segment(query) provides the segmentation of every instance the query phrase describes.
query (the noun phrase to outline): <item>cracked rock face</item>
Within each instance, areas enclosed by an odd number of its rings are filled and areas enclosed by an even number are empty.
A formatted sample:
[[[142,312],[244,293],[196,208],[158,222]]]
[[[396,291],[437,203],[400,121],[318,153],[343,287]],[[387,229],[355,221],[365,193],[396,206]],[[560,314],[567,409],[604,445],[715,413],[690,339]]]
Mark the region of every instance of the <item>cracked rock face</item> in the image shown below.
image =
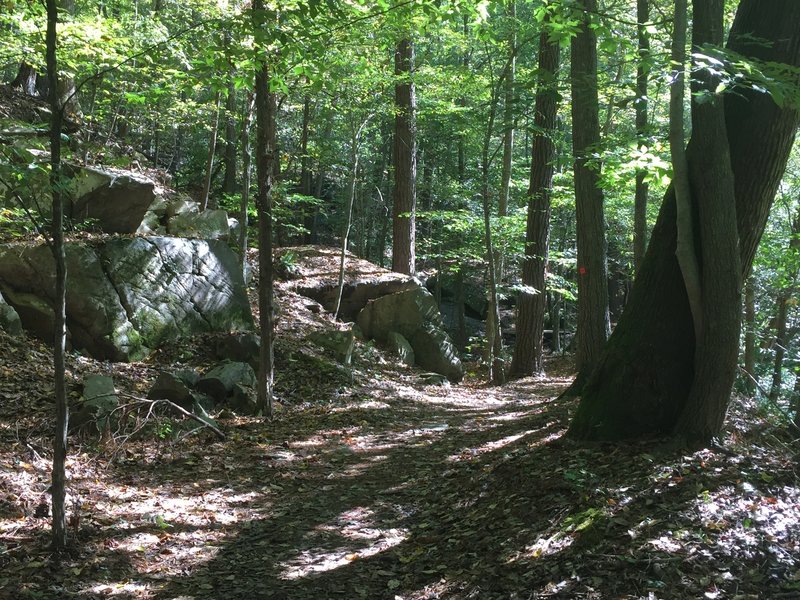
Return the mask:
[[[167,341],[204,332],[225,332],[252,328],[253,323],[245,288],[236,256],[224,242],[161,237],[114,239],[95,246],[78,243],[67,243],[67,326],[71,344],[97,358],[123,361],[140,359]],[[24,327],[32,333],[47,340],[52,339],[53,321],[51,306],[54,287],[53,257],[46,246],[27,247],[14,245],[0,246],[0,291],[19,314]]]

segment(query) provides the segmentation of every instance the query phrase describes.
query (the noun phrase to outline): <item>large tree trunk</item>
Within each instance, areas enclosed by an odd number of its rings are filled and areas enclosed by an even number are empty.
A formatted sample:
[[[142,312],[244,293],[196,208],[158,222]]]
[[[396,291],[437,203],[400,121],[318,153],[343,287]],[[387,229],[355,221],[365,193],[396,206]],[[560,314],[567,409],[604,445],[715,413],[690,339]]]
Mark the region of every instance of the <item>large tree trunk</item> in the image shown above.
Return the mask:
[[[393,237],[392,270],[400,273],[415,274],[415,230],[416,190],[416,111],[415,88],[413,81],[414,61],[414,46],[412,40],[404,39],[397,43],[395,54],[395,75],[398,79],[395,85],[395,103],[396,107],[394,152],[395,180],[393,210]]]
[[[645,26],[649,18],[649,0],[637,0],[638,45],[639,63],[637,69],[636,86],[635,119],[637,142],[641,146],[645,144],[648,120],[648,99],[647,94],[649,69],[646,68],[645,60],[650,54],[649,39]],[[634,271],[638,271],[644,256],[647,243],[647,218],[648,184],[645,180],[645,174],[643,171],[636,174],[634,208]]]
[[[608,305],[608,286],[603,193],[599,186],[599,165],[589,166],[588,163],[600,140],[597,73],[596,35],[590,25],[590,16],[597,12],[597,0],[584,0],[579,29],[571,44],[572,69],[571,74],[574,175],[576,214],[578,278],[578,311],[576,365],[578,370],[578,380],[575,389],[587,378],[600,358],[603,347],[610,332]]]
[[[559,41],[550,42],[548,32],[543,30],[540,36],[537,89],[535,103],[530,184],[528,192],[528,203],[525,254],[522,270],[523,289],[517,302],[516,345],[511,366],[511,377],[521,377],[543,372],[543,358],[542,345],[547,296],[546,291],[546,275],[549,247],[552,182],[554,173],[555,146],[553,138],[556,122],[558,95],[556,87],[559,61]]]
[[[741,290],[741,260],[738,250],[738,236],[733,172],[731,167],[723,99],[719,96],[710,100],[692,103],[692,126],[697,145],[696,159],[689,164],[693,199],[696,206],[700,246],[698,255],[701,265],[701,330],[696,335],[695,374],[689,396],[675,428],[675,432],[693,444],[705,444],[718,434],[722,427],[736,373],[739,343],[742,299]],[[724,0],[693,0],[693,47],[699,52],[704,44],[723,46],[723,22]],[[720,79],[707,70],[699,70],[693,87],[693,98],[699,98],[700,94],[713,95]]]
[[[632,290],[627,307],[605,349],[600,362],[583,391],[583,397],[569,432],[576,438],[612,440],[672,433],[686,404],[695,376],[695,344],[691,314],[676,257],[676,216],[674,192],[671,188],[667,193],[640,271]],[[736,219],[739,237],[740,271],[743,276],[748,273],[788,157],[799,120],[797,110],[778,107],[769,96],[750,90],[740,90],[724,98],[731,164],[735,180]],[[778,0],[768,3],[751,0],[741,0],[727,46],[742,55],[800,66],[800,3],[793,0]],[[692,175],[698,173],[693,164],[701,147],[696,134],[689,143],[687,154]]]
[[[272,190],[274,183],[276,152],[276,100],[274,92],[270,91],[270,70],[268,62],[264,62],[256,69],[256,118],[257,132],[256,155],[257,185],[256,203],[258,208],[259,264],[259,321],[261,340],[259,366],[257,403],[260,412],[268,417],[272,417],[273,407],[273,373],[274,365],[273,342],[273,279],[272,256]],[[263,0],[253,0],[253,16],[257,49],[262,49],[265,56],[263,45],[266,33],[263,29],[265,18]]]

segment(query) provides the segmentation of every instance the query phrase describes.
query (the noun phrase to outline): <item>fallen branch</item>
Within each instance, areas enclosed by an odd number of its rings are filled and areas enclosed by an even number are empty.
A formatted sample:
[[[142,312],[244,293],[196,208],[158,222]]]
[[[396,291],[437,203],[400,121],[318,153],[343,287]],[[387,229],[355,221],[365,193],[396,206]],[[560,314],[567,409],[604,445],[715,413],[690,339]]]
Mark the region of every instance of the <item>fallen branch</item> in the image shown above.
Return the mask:
[[[167,404],[183,415],[199,423],[203,426],[208,428],[213,432],[221,439],[226,440],[226,435],[217,426],[209,422],[202,417],[186,410],[177,404],[167,399],[147,399],[122,392],[117,395],[137,401],[138,403],[149,404],[148,415],[152,413],[155,407],[159,404]]]

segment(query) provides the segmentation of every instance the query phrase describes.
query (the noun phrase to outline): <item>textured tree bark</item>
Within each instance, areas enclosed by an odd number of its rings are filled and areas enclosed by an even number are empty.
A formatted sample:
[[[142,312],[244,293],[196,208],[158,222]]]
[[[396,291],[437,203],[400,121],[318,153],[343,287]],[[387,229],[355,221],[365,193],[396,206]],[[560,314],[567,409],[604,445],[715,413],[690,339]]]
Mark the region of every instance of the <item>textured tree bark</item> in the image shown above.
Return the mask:
[[[702,327],[696,338],[694,377],[687,401],[675,427],[675,432],[693,445],[707,443],[721,431],[736,373],[739,344],[742,299],[741,260],[739,253],[734,184],[722,96],[692,104],[692,126],[697,145],[696,158],[690,164],[693,200],[697,207],[698,234],[701,241],[698,253],[701,265]],[[724,0],[693,0],[693,45],[698,52],[703,44],[723,45],[723,24]],[[712,96],[720,80],[708,71],[699,70],[692,88],[694,99],[702,92]]]
[[[510,371],[511,377],[522,377],[543,372],[543,359],[542,344],[547,297],[546,290],[546,276],[549,246],[552,183],[554,172],[555,145],[552,138],[556,124],[558,93],[556,87],[559,62],[559,42],[549,43],[547,31],[540,34],[537,91],[535,102],[532,151],[526,232],[525,257],[522,268],[522,280],[524,288],[519,296],[517,305],[516,344]]]
[[[636,88],[635,117],[636,133],[640,147],[645,143],[648,121],[648,78],[649,70],[645,63],[650,53],[650,47],[649,38],[645,26],[649,19],[649,0],[637,0],[637,16],[638,30],[637,39],[639,62],[637,67]],[[645,253],[647,242],[647,207],[649,186],[645,179],[645,172],[640,172],[636,174],[634,208],[634,271],[638,272]]]
[[[667,192],[640,271],[632,289],[628,304],[604,351],[600,362],[583,391],[581,403],[570,427],[570,435],[577,438],[614,440],[659,435],[673,432],[687,401],[695,376],[694,334],[687,300],[676,258],[675,198],[672,189]],[[741,276],[748,273],[788,157],[799,120],[797,110],[778,107],[769,96],[750,90],[738,90],[724,98],[731,166],[735,179],[735,195]],[[800,66],[800,4],[792,0],[778,0],[768,3],[751,0],[741,0],[727,46],[740,54],[764,60]],[[686,152],[691,166],[696,159],[698,142],[694,134]]]
[[[258,227],[259,241],[259,322],[261,339],[257,399],[257,404],[260,412],[271,419],[273,411],[273,375],[274,367],[273,334],[274,320],[273,316],[272,215],[274,164],[276,157],[276,100],[274,92],[270,91],[270,65],[265,61],[258,66],[256,72],[256,118],[257,132],[256,155],[257,185],[256,201],[259,219]],[[255,31],[256,49],[261,50],[262,60],[269,54],[262,46],[266,33],[261,29],[266,19],[263,0],[253,0],[253,23]]]
[[[395,85],[395,103],[396,107],[394,151],[395,181],[393,204],[393,235],[392,270],[400,273],[415,274],[416,180],[416,110],[415,87],[413,82],[414,62],[415,58],[413,41],[404,38],[397,43],[395,54],[395,76],[399,79]]]
[[[610,329],[608,302],[607,252],[602,192],[598,185],[599,165],[589,166],[588,162],[600,141],[598,101],[596,35],[590,26],[590,15],[597,12],[597,0],[584,0],[579,29],[571,44],[571,65],[573,148],[576,215],[578,278],[578,305],[576,362],[578,378],[574,389],[579,389],[599,360]]]

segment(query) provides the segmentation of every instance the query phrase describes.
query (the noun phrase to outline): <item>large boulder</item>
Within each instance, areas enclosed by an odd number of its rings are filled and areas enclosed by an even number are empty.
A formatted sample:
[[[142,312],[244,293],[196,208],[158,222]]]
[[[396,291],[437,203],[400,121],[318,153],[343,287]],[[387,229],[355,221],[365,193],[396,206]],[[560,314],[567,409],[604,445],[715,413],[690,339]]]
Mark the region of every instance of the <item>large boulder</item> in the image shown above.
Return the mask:
[[[386,343],[393,332],[407,339],[413,351],[416,364],[428,370],[444,375],[454,383],[463,379],[464,369],[457,352],[447,333],[443,329],[442,321],[434,297],[422,287],[417,288],[381,297],[370,301],[357,317],[357,323],[367,337]]]
[[[73,220],[80,221],[87,219],[95,219],[101,230],[108,233],[133,233],[138,230],[155,197],[155,186],[153,181],[137,174],[125,172],[111,172],[85,167],[73,167],[74,200],[68,210],[68,214]]]
[[[119,400],[112,377],[101,375],[89,375],[85,380],[83,386],[83,393],[71,419],[71,428],[76,429],[103,431],[111,427],[116,420],[114,413],[119,404]]]
[[[462,380],[464,375],[464,369],[459,357],[457,350],[447,334],[443,330],[428,326],[418,329],[413,335],[409,341],[413,349],[416,362],[422,368],[445,376],[449,381],[458,382]]]
[[[7,303],[0,292],[0,328],[12,335],[20,335],[23,330],[20,318],[16,310],[12,306]]]
[[[278,252],[276,271],[289,281],[286,287],[318,302],[329,312],[335,312],[339,290],[338,279],[341,253],[341,249],[319,246],[303,246],[284,249]],[[417,279],[411,276],[393,272],[347,253],[341,303],[339,310],[339,317],[347,321],[352,321],[370,300],[396,292],[419,288],[421,284]]]
[[[177,214],[169,219],[167,228],[170,235],[181,237],[205,239],[228,239],[230,231],[227,212],[223,210],[207,210],[198,213],[188,212]]]
[[[390,332],[395,331],[409,340],[416,331],[427,324],[441,328],[442,322],[438,307],[432,295],[425,289],[418,286],[412,289],[383,296],[370,301],[358,315],[356,321],[366,337],[385,342]]]
[[[415,354],[411,345],[407,339],[399,333],[392,331],[387,335],[387,344],[391,352],[397,355],[402,363],[410,367],[415,366]]]
[[[116,360],[137,360],[167,341],[203,332],[224,332],[252,328],[252,317],[237,257],[223,242],[154,237],[114,239],[92,246],[81,243],[68,243],[66,248],[67,270],[67,324],[72,346],[86,351],[96,358]],[[25,329],[51,340],[53,316],[51,307],[54,273],[52,254],[46,246],[1,245],[0,250],[0,290],[19,314]]]

